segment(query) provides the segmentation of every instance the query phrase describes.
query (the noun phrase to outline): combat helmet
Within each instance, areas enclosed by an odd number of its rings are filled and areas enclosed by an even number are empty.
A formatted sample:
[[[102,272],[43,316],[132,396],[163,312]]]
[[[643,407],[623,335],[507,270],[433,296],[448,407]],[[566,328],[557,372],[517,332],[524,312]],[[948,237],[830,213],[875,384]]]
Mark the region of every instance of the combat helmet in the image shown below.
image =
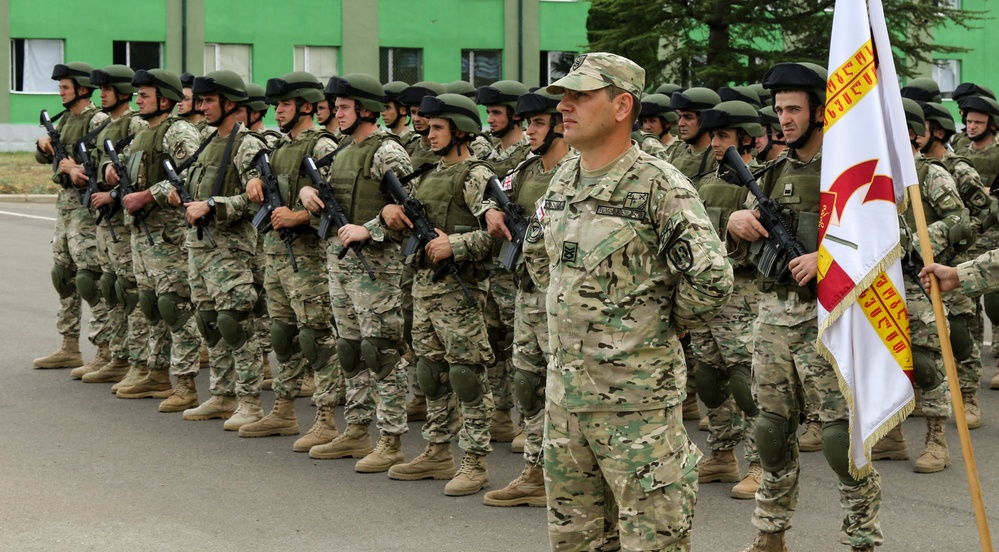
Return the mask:
[[[179,102],[183,100],[182,86],[178,77],[173,73],[167,70],[158,68],[146,70],[142,69],[135,72],[131,82],[134,87],[149,86],[156,88],[159,95],[175,102]]]
[[[658,94],[662,94],[670,97],[673,92],[686,90],[686,88],[676,84],[672,83],[664,83],[655,89],[654,93]]]
[[[401,104],[398,98],[401,92],[408,88],[409,84],[403,81],[392,81],[385,84],[382,88],[386,103],[391,102],[396,102],[397,104]]]
[[[536,155],[542,155],[548,151],[555,138],[562,138],[562,134],[555,131],[555,126],[561,122],[562,117],[557,107],[563,95],[549,93],[544,88],[531,92],[525,93],[518,98],[516,112],[518,116],[525,119],[538,114],[550,114],[554,115],[551,119],[548,130],[541,145],[530,151]]]
[[[470,98],[457,94],[449,94],[445,93],[437,96],[425,96],[421,102],[419,114],[427,118],[442,118],[450,120],[458,130],[469,133],[480,133],[482,128],[478,110],[475,104]]]
[[[672,107],[670,97],[663,93],[654,93],[642,97],[640,101],[641,106],[640,115],[641,118],[658,116],[671,123],[675,123],[679,118],[675,111]]]
[[[927,123],[932,121],[944,130],[950,133],[956,132],[956,127],[952,114],[938,102],[918,102],[923,111]]]
[[[258,84],[252,83],[248,83],[246,86],[247,98],[241,102],[241,105],[245,106],[250,110],[256,112],[266,112],[268,109],[268,104],[264,88]]]
[[[923,136],[925,133],[925,116],[922,107],[914,100],[910,98],[902,98],[902,104],[905,115],[907,128],[916,134],[916,136]]]
[[[999,104],[994,99],[987,96],[967,95],[958,102],[959,108],[964,116],[969,111],[982,113],[990,116],[994,124],[999,126]]]
[[[196,77],[193,82],[191,87],[193,95],[200,96],[215,94],[222,96],[229,100],[238,104],[247,100],[248,96],[246,85],[240,76],[233,71],[225,70],[220,70],[211,72],[202,77]]]
[[[295,71],[286,74],[279,78],[268,79],[265,90],[266,97],[275,102],[297,98],[309,103],[315,104],[326,99],[323,90],[323,86],[315,76],[310,73],[302,71]]]
[[[355,109],[359,110],[357,103],[365,109],[377,113],[384,111],[386,99],[383,86],[375,77],[361,73],[352,73],[345,75],[331,77],[324,90],[327,97],[335,97],[355,100]]]
[[[96,69],[90,73],[89,82],[95,87],[108,86],[114,89],[115,93],[115,102],[110,106],[102,107],[102,111],[109,113],[114,111],[123,105],[128,103],[135,92],[135,88],[131,85],[131,81],[134,76],[134,71],[130,68],[124,65],[111,65],[100,69]]]
[[[473,99],[476,97],[477,91],[473,85],[467,81],[459,80],[445,84],[446,93],[450,93],[459,94]]]
[[[737,86],[733,87],[721,87],[717,92],[722,102],[731,101],[741,101],[749,104],[756,109],[761,109],[763,105],[757,93],[750,86]]]
[[[721,102],[719,95],[714,91],[710,89],[702,87],[695,87],[680,91],[676,91],[672,93],[670,100],[671,107],[675,110],[680,110],[698,112],[711,108]]]
[[[990,88],[973,83],[967,82],[958,85],[952,93],[951,97],[955,101],[959,101],[964,98],[971,96],[984,96],[992,99],[996,99],[996,96]]]
[[[501,80],[487,86],[480,87],[476,90],[475,99],[475,103],[483,106],[496,105],[504,105],[509,107],[513,110],[516,109],[518,97],[528,92],[527,87],[519,82],[511,80]]]
[[[707,131],[728,128],[738,129],[753,137],[764,136],[764,130],[757,110],[749,103],[738,100],[732,100],[719,103],[715,107],[702,111],[700,115],[700,127]]]
[[[806,62],[788,62],[775,64],[764,76],[762,85],[772,93],[784,90],[802,90],[814,95],[819,104],[825,103],[827,79],[827,70],[818,65]]]
[[[762,83],[754,83],[748,87],[755,92],[760,99],[761,103],[764,107],[773,105],[773,99],[770,91],[763,87]]]
[[[446,93],[445,87],[439,83],[428,81],[421,81],[410,86],[399,93],[398,100],[405,105],[418,107],[421,105],[422,99],[428,96],[436,96]]]
[[[901,93],[902,97],[912,99],[918,102],[930,102],[941,103],[941,95],[939,85],[932,78],[924,77],[920,77],[910,80],[907,86],[901,88]]]
[[[68,102],[62,104],[64,108],[69,109],[81,99],[89,99],[92,95],[95,86],[90,82],[90,75],[94,68],[89,64],[82,62],[70,62],[65,64],[56,64],[53,68],[51,76],[52,80],[59,81],[66,78],[70,79],[75,83],[74,92],[74,98]],[[84,93],[80,94],[79,90],[81,87],[85,89]]]

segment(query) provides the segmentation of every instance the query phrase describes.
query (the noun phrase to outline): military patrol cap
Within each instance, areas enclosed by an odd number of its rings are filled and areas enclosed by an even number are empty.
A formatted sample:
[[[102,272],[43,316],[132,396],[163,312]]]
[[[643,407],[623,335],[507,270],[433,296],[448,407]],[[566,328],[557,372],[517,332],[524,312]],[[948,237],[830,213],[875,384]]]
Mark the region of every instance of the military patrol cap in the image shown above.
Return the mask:
[[[446,93],[435,96],[426,96],[422,99],[419,110],[419,116],[427,118],[444,118],[452,121],[457,129],[469,133],[481,133],[482,127],[477,106],[470,98],[457,94],[450,94]]]
[[[566,90],[581,91],[591,91],[605,88],[613,85],[633,95],[637,98],[641,96],[645,86],[645,70],[629,59],[615,54],[603,52],[596,52],[579,55],[575,60],[568,74],[547,87],[548,93],[563,94]]]
[[[759,115],[755,107],[746,101],[735,100],[718,103],[714,108],[704,110],[700,113],[699,126],[700,130],[711,130],[729,128],[741,129],[751,136],[756,137],[763,136],[764,132]]]
[[[956,132],[956,126],[953,117],[950,112],[939,103],[935,102],[919,102],[920,106],[923,110],[926,121],[934,121],[943,129],[950,132]]]
[[[194,95],[201,96],[213,94],[217,94],[224,97],[233,102],[240,103],[247,100],[248,96],[245,84],[240,76],[233,71],[225,70],[211,72],[202,77],[196,77],[193,82],[191,88]]]
[[[815,64],[804,62],[798,63],[778,63],[765,73],[762,85],[772,93],[785,90],[801,90],[815,94],[821,104],[825,102],[827,79],[827,70]]]
[[[952,94],[952,99],[957,101],[970,96],[984,96],[993,99],[997,98],[990,88],[972,83],[960,83],[955,89]]]
[[[501,80],[487,86],[480,87],[476,90],[475,99],[476,104],[487,106],[494,105],[505,105],[515,109],[517,105],[517,101],[520,96],[528,92],[527,87],[520,82],[509,80]]]
[[[694,87],[681,91],[674,92],[671,97],[670,104],[674,110],[680,110],[698,112],[714,107],[721,102],[719,95],[714,91],[710,89],[702,87]]]
[[[97,69],[91,72],[89,79],[91,85],[95,87],[110,86],[120,93],[130,95],[136,92],[135,88],[130,84],[135,73],[132,69],[124,65],[111,65],[101,69]]]
[[[685,87],[672,83],[665,83],[656,88],[654,93],[666,95],[668,98],[673,92],[685,90]]]
[[[451,93],[463,95],[470,98],[475,99],[477,91],[473,84],[462,80],[458,80],[444,85],[446,93]]]
[[[762,106],[769,106],[773,104],[773,99],[771,93],[767,89],[763,87],[762,83],[754,83],[748,87],[753,90],[757,95],[761,102]]]
[[[764,107],[757,93],[748,86],[738,86],[734,87],[722,87],[717,91],[721,101],[741,101],[749,104],[758,109]]]
[[[546,113],[559,114],[557,107],[563,95],[551,94],[543,90],[539,90],[523,94],[518,98],[516,110],[517,116],[526,117],[533,115]]]
[[[939,86],[932,78],[925,77],[921,77],[910,80],[907,86],[901,88],[901,94],[903,98],[909,98],[921,102],[930,102],[941,103],[941,96]]]
[[[188,71],[183,71],[179,77],[183,88],[192,88],[195,79],[195,75]]]
[[[925,116],[923,110],[917,102],[910,98],[902,98],[902,102],[908,128],[914,132],[917,136],[921,136],[925,134]]]
[[[351,73],[341,77],[337,76],[331,77],[324,90],[327,97],[336,97],[355,100],[364,108],[370,111],[380,113],[385,110],[386,98],[384,94],[383,85],[373,76],[361,73]]]
[[[413,106],[420,106],[423,98],[427,96],[436,96],[446,93],[445,87],[439,83],[428,81],[422,81],[412,85],[401,92],[398,97],[398,101],[404,105]]]
[[[167,70],[158,68],[146,70],[142,69],[136,71],[131,83],[134,87],[149,86],[157,88],[162,96],[174,101],[179,102],[183,100],[182,86],[179,78],[173,73]]]
[[[286,74],[279,78],[268,79],[265,90],[266,97],[275,102],[288,99],[299,98],[307,102],[314,104],[326,99],[323,90],[323,86],[315,76],[310,73],[302,71],[294,71]]]
[[[398,101],[399,94],[404,90],[409,87],[409,84],[403,81],[392,81],[383,85],[383,93],[386,99],[386,102],[391,101]]]
[[[56,64],[53,68],[51,79],[57,81],[68,78],[74,81],[79,86],[93,88],[95,87],[90,81],[90,76],[93,71],[93,66],[84,62],[70,62],[65,64]]]
[[[650,117],[657,116],[665,118],[668,122],[674,122],[678,121],[679,117],[672,108],[669,96],[663,93],[654,93],[642,97],[640,102],[641,104],[640,117]]]
[[[780,123],[779,118],[772,106],[766,106],[758,111],[760,118],[761,124],[770,126],[780,130]]]

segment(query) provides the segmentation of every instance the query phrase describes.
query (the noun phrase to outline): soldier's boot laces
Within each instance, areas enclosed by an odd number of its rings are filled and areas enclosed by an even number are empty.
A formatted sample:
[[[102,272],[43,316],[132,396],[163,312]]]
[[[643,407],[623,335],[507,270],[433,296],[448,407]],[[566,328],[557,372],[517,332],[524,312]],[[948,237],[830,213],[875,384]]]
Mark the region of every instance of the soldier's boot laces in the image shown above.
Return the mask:
[[[232,415],[224,423],[222,428],[226,431],[237,431],[244,425],[256,422],[263,418],[264,414],[260,406],[260,399],[259,395],[255,396],[245,395],[238,398],[238,405]]]
[[[239,436],[249,438],[273,436],[283,436],[298,435],[300,431],[294,408],[294,400],[286,398],[277,398],[272,411],[258,421],[245,424],[239,428]]]
[[[901,424],[899,424],[875,444],[871,452],[871,460],[909,460],[909,451]]]
[[[63,336],[63,342],[59,349],[44,357],[33,360],[34,367],[40,369],[73,368],[84,365],[82,355],[79,348],[79,338],[75,336]]]
[[[456,474],[445,486],[445,496],[465,496],[474,494],[489,486],[489,475],[485,456],[466,452],[462,458],[460,466]]]
[[[698,465],[698,483],[724,482],[739,482],[741,477],[737,460],[732,450],[722,450],[718,451],[711,451],[711,455],[702,460]]]
[[[105,345],[100,345],[94,357],[86,364],[73,369],[70,374],[73,379],[82,379],[86,374],[93,373],[98,371],[112,360],[112,355],[110,349]]]
[[[143,398],[164,399],[171,394],[173,389],[171,384],[169,372],[166,368],[161,370],[150,370],[143,379],[139,381],[133,386],[119,388],[116,394],[118,398],[127,399],[139,399]]]
[[[944,434],[945,417],[926,417],[927,427],[926,446],[923,452],[914,464],[914,472],[919,473],[934,473],[942,471],[949,466],[951,462]]]
[[[787,547],[784,532],[770,533],[760,532],[756,539],[744,552],[787,552]]]
[[[746,476],[736,485],[732,488],[731,493],[732,498],[745,500],[746,499],[754,499],[757,491],[762,481],[763,475],[763,471],[759,462],[751,462]]]
[[[102,366],[97,371],[88,373],[82,376],[83,383],[109,383],[122,381],[130,369],[130,365],[127,359],[113,357],[111,361]]]
[[[980,408],[978,402],[978,398],[977,391],[972,391],[968,392],[963,392],[962,395],[965,411],[965,416],[969,430],[980,428],[982,424]]]
[[[327,444],[318,445],[309,450],[309,457],[317,459],[335,459],[347,457],[362,458],[369,454],[373,449],[369,430],[367,426],[356,424],[348,424],[347,429]]]
[[[392,466],[402,463],[405,459],[404,454],[401,448],[401,441],[399,435],[381,435],[374,449],[367,455],[355,464],[355,471],[361,473],[382,473],[388,471]]]
[[[180,412],[192,408],[197,407],[199,403],[196,387],[193,374],[179,376],[176,384],[171,395],[159,404],[159,411],[165,413]]]
[[[188,409],[183,412],[183,420],[196,421],[215,419],[228,419],[233,415],[237,405],[237,400],[235,396],[212,395],[209,399],[197,407]]]
[[[697,395],[689,394],[682,404],[682,420],[699,420],[701,416],[699,407],[696,396]]]
[[[487,492],[484,496],[483,503],[489,506],[507,507],[524,505],[534,507],[546,507],[546,495],[544,485],[543,471],[541,467],[531,464],[527,464],[522,473],[505,487],[501,489]]]
[[[509,409],[496,409],[493,416],[490,426],[490,440],[496,442],[511,442],[516,437],[517,431]]]
[[[822,426],[820,421],[808,421],[805,430],[799,438],[799,449],[803,452],[813,452],[822,450]]]
[[[426,449],[410,462],[394,465],[387,471],[390,479],[411,481],[431,478],[439,480],[450,479],[455,476],[455,466],[450,443],[428,443]]]
[[[427,411],[427,403],[425,395],[416,395],[406,403],[407,422],[426,421]]]
[[[111,387],[112,393],[116,393],[121,388],[129,387],[133,386],[140,381],[145,378],[149,371],[147,367],[143,365],[132,365],[122,380]]]
[[[294,442],[293,449],[296,452],[309,452],[312,447],[329,443],[339,435],[335,420],[333,406],[321,406],[317,408],[315,420],[313,425],[305,435]]]

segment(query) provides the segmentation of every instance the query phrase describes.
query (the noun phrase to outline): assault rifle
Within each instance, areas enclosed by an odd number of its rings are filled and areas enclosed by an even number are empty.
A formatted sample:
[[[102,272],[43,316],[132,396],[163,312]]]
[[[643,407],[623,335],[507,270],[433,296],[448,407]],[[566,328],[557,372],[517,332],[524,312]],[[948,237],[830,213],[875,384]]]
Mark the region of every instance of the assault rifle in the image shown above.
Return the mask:
[[[270,219],[273,212],[278,208],[284,206],[281,196],[277,178],[272,172],[267,151],[262,149],[255,158],[254,163],[260,173],[264,184],[263,188],[264,200],[263,204],[252,220],[253,226],[257,228],[264,235],[274,229]],[[298,267],[292,244],[301,233],[292,228],[279,228],[278,232],[288,251],[289,258],[294,272],[298,272]]]
[[[318,230],[318,238],[327,239],[331,232],[332,224],[341,227],[351,223],[334,197],[331,185],[322,178],[311,155],[305,155],[303,159],[303,168],[316,187],[319,196],[324,205]],[[365,269],[370,279],[375,281],[375,276],[362,251],[368,241],[351,243],[348,249],[353,250]],[[338,259],[343,259],[349,250],[344,246],[337,254]]]
[[[170,159],[163,159],[163,166],[168,180],[175,188],[180,198],[182,204],[192,203],[194,200],[181,179],[177,174]],[[211,212],[195,221],[195,225],[197,229],[197,236],[199,240],[207,239],[214,249],[217,245],[209,229],[211,218]]]
[[[85,208],[90,208],[92,201],[92,195],[100,191],[96,176],[96,170],[90,158],[85,143],[79,142],[76,147],[81,160],[86,175],[88,179],[88,184],[81,198],[81,202]],[[95,223],[99,226],[103,220],[107,220],[107,225],[114,243],[119,243],[111,218],[115,215],[111,206],[106,205],[99,208]]]
[[[52,167],[54,173],[58,173],[60,161],[68,157],[68,155],[60,140],[60,136],[58,131],[55,127],[52,120],[49,116],[47,110],[42,109],[40,113],[40,124],[44,127],[49,138],[54,152]],[[68,188],[72,185],[68,179],[63,179],[63,187]]]
[[[381,184],[399,205],[403,206],[406,215],[413,224],[410,237],[403,250],[403,255],[407,257],[424,248],[426,244],[439,236],[427,216],[423,205],[406,192],[394,171],[390,169],[386,173]],[[448,273],[453,275],[467,298],[475,305],[476,301],[460,275],[460,270],[454,261],[453,256],[441,261],[440,265],[432,277],[432,282],[437,282]]]
[[[118,187],[111,191],[112,198],[116,201],[115,206],[112,210],[112,214],[122,207],[121,201],[123,197],[132,193],[135,191],[132,185],[125,166],[118,156],[117,152],[114,145],[110,139],[105,139],[104,148],[110,159],[113,168],[117,174],[119,179]],[[146,219],[152,210],[141,209],[132,215],[133,221],[133,226],[141,227],[147,238],[150,246],[154,245],[154,241],[146,223]]]
[[[769,233],[769,237],[757,266],[761,273],[770,277],[777,275],[777,281],[784,284],[790,276],[789,261],[809,253],[796,238],[783,217],[779,206],[776,201],[764,194],[734,146],[730,146],[725,153],[721,163],[732,169],[742,185],[747,187],[758,201],[757,209],[760,214],[759,221]],[[816,284],[814,278],[807,285],[811,291],[816,292]]]
[[[500,208],[505,214],[505,224],[512,237],[508,243],[504,245],[500,253],[500,264],[508,270],[513,271],[522,254],[522,249],[529,223],[528,219],[524,215],[523,207],[510,199],[505,193],[499,180],[494,176],[487,182],[486,197],[490,197],[498,203]]]

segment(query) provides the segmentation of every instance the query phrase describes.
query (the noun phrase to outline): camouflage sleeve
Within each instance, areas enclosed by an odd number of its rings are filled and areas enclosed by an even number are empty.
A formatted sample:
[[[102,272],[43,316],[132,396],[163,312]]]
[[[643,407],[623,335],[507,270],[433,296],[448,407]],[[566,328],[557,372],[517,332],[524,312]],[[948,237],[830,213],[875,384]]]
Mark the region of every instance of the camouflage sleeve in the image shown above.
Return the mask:
[[[450,234],[449,241],[453,249],[455,262],[461,262],[467,260],[480,260],[489,256],[492,250],[494,239],[481,227],[470,232]],[[480,165],[472,168],[463,189],[464,199],[467,205],[471,208],[480,204],[489,178],[495,175],[487,168]]]
[[[468,144],[468,148],[474,157],[481,160],[485,160],[492,154],[493,150],[492,144],[487,139],[481,135],[477,135],[472,142]]]
[[[963,293],[971,297],[975,297],[987,293],[999,290],[999,250],[991,250],[972,260],[959,264],[957,268]]]
[[[317,141],[314,147],[312,154],[313,159],[317,161],[336,150],[338,146],[335,140],[328,136],[322,136]],[[323,178],[328,180],[332,168],[332,164],[320,169],[320,173]]]
[[[409,155],[401,144],[393,140],[389,139],[383,141],[372,157],[371,177],[380,181],[389,170],[393,170],[397,176],[402,177],[411,173],[413,169]],[[381,242],[385,241],[385,233],[380,222],[380,217],[376,216],[362,225],[370,231],[372,241]]]
[[[654,136],[644,135],[641,144],[641,148],[644,152],[667,162],[669,157],[669,152],[659,139]]]
[[[658,254],[665,264],[681,277],[674,295],[674,304],[672,313],[674,324],[680,329],[689,329],[703,327],[727,301],[733,287],[733,275],[731,265],[726,258],[725,250],[716,233],[697,193],[677,169],[670,167],[670,171],[666,173],[654,183],[653,189],[658,188],[652,208],[653,222],[659,236]]]
[[[220,196],[214,197],[216,205],[215,219],[221,223],[229,223],[238,221],[247,215],[247,211],[251,204],[245,192],[245,185],[250,179],[259,177],[259,173],[253,164],[258,152],[264,148],[264,143],[254,135],[247,132],[240,144],[232,159],[232,165],[229,170],[237,170],[243,187],[236,196]]]
[[[139,116],[135,115],[130,118],[129,123],[128,134],[133,136],[138,133],[138,132],[147,128],[149,124]]]
[[[102,111],[98,111],[91,119],[88,126],[88,133],[92,132],[102,125],[106,121],[109,119],[109,115]]]
[[[952,175],[956,183],[961,197],[971,216],[972,229],[974,233],[980,233],[986,219],[995,209],[996,199],[991,196],[988,189],[982,184],[980,175],[972,165],[962,160],[958,160],[953,166]]]
[[[935,258],[941,255],[948,247],[962,242],[962,236],[970,237],[970,222],[967,211],[962,202],[954,180],[947,171],[938,165],[931,164],[920,190],[926,195],[925,201],[929,203],[935,213],[937,220],[928,226],[928,230],[933,253]]]

